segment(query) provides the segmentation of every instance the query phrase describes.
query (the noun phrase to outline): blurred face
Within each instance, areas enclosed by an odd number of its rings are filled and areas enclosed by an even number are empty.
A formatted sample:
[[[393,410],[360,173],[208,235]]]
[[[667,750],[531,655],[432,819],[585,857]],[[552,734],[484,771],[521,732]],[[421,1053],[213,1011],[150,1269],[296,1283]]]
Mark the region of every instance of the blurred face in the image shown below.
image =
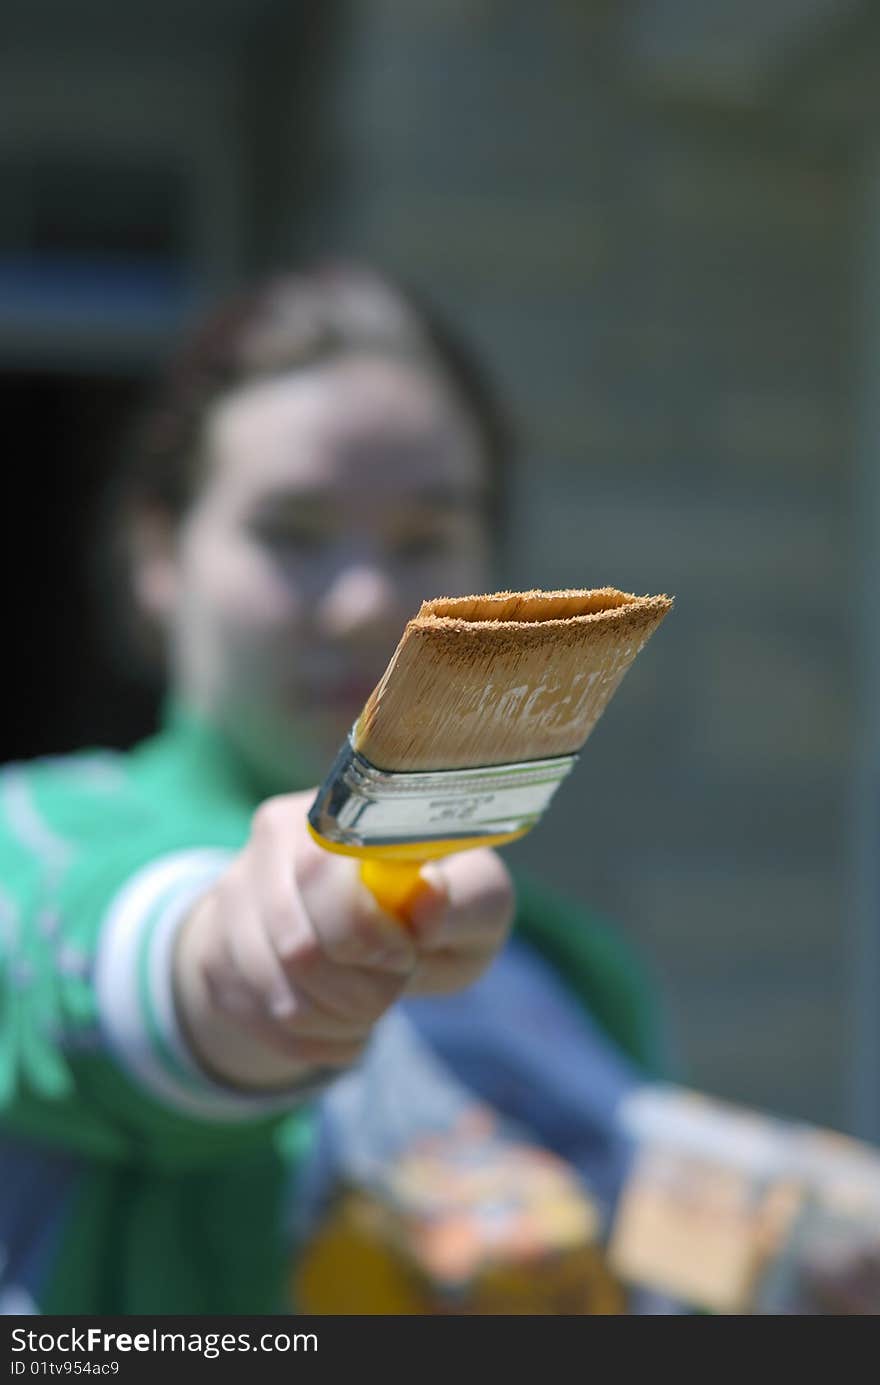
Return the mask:
[[[280,788],[320,778],[381,674],[403,629],[424,598],[483,591],[489,582],[489,538],[484,509],[486,466],[470,421],[439,380],[415,367],[376,358],[355,357],[243,388],[217,405],[207,423],[205,481],[177,536],[170,562],[167,609],[174,685],[185,701],[221,727],[266,784]]]

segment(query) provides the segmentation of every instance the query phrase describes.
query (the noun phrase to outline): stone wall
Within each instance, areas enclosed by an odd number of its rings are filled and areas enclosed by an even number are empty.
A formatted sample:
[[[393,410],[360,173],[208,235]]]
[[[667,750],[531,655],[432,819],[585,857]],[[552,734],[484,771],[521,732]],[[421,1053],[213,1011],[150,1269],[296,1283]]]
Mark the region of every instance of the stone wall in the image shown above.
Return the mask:
[[[525,449],[512,480],[513,510],[501,580],[514,586],[599,585],[675,593],[677,609],[633,670],[547,823],[516,854],[610,917],[642,947],[661,981],[681,1076],[718,1094],[841,1125],[845,1123],[849,935],[844,905],[851,676],[844,594],[849,570],[850,177],[844,149],[772,118],[657,100],[638,80],[612,5],[377,0],[356,7],[335,97],[344,176],[335,239],[415,278],[463,321],[488,353],[524,424]]]

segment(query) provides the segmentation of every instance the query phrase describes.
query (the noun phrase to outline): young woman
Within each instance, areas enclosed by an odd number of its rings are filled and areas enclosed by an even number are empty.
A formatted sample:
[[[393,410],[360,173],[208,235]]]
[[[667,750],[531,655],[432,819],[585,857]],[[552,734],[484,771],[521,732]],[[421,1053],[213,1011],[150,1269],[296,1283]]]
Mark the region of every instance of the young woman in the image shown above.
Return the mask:
[[[503,494],[507,431],[478,370],[445,328],[401,292],[364,270],[322,268],[264,283],[212,315],[176,360],[121,479],[116,520],[138,630],[160,650],[168,671],[168,702],[161,732],[126,755],[84,754],[12,767],[3,774],[0,807],[0,932],[6,956],[0,1082],[6,1307],[75,1312],[261,1312],[280,1306],[285,1258],[280,1201],[307,1155],[323,1093],[360,1058],[376,1023],[400,1000],[435,1048],[481,1093],[613,1184],[622,1163],[609,1118],[618,1095],[638,1078],[628,1059],[649,1063],[649,1019],[637,981],[615,942],[528,883],[515,890],[500,857],[482,849],[443,861],[407,932],[382,913],[360,883],[355,863],[319,851],[304,829],[311,792],[294,792],[319,781],[422,597],[488,589],[493,526]],[[484,993],[456,1012],[454,993],[470,988],[503,945],[516,910],[518,938]],[[532,1005],[537,1029],[523,1044],[522,1007]]]

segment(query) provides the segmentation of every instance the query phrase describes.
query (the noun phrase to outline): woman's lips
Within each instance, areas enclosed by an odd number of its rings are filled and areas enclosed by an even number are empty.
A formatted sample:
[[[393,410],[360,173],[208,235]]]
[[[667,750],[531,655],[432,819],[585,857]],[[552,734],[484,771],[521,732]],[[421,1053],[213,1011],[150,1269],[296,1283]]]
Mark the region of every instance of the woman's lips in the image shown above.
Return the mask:
[[[377,679],[349,678],[316,681],[301,685],[293,696],[298,707],[343,712],[355,716],[365,704],[376,685]]]

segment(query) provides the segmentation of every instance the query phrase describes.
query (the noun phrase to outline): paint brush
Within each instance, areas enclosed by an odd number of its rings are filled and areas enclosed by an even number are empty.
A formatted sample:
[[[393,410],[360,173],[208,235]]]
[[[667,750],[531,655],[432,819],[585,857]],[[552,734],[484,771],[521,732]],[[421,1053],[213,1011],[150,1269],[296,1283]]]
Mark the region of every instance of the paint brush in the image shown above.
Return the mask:
[[[361,858],[363,879],[382,906],[402,920],[425,885],[420,868],[430,860],[473,847],[502,845],[523,835],[539,821],[633,660],[673,605],[666,595],[640,597],[608,587],[594,590],[536,591],[429,600],[408,624],[384,674],[368,700],[314,800],[308,819],[312,836],[328,850]]]

